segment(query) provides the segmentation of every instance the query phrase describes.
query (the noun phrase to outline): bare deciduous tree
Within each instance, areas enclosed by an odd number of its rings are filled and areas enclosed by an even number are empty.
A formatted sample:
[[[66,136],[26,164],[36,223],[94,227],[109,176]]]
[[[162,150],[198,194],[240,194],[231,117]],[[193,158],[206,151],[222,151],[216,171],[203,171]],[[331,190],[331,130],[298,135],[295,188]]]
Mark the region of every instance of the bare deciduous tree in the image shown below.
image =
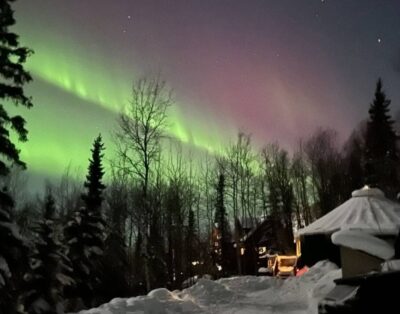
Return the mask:
[[[240,131],[238,134],[236,143],[230,145],[227,150],[223,161],[219,161],[220,165],[224,164],[226,169],[226,187],[227,193],[230,197],[230,203],[234,220],[235,229],[234,234],[235,242],[238,244],[242,236],[239,231],[240,227],[240,222],[247,224],[251,222],[255,226],[255,206],[251,191],[252,182],[254,175],[252,168],[255,159],[252,152],[251,141],[251,136]],[[240,251],[240,246],[236,245],[236,252],[237,268],[240,275],[242,273],[242,269]]]
[[[173,102],[171,90],[166,87],[166,83],[158,77],[150,79],[144,78],[134,83],[132,87],[132,99],[118,119],[118,129],[115,135],[115,139],[118,156],[125,161],[121,170],[131,175],[140,182],[142,195],[141,194],[140,211],[138,225],[139,231],[143,236],[143,252],[146,259],[149,259],[149,240],[151,225],[153,218],[153,212],[150,203],[149,190],[153,180],[152,173],[160,159],[161,145],[161,141],[165,135],[167,124],[167,111]],[[151,289],[150,271],[147,260],[144,265],[147,290]]]
[[[310,224],[312,222],[312,218],[310,206],[310,202],[315,202],[310,192],[311,189],[309,180],[308,179],[310,175],[310,168],[305,155],[303,142],[300,140],[298,148],[293,157],[290,171],[293,184],[293,189],[295,196],[295,206],[296,212],[297,228],[301,228],[302,226]]]
[[[292,214],[294,199],[293,187],[290,176],[290,160],[287,151],[279,147],[277,143],[271,144],[262,150],[262,155],[264,159],[266,179],[269,193],[268,197],[269,203],[271,209],[270,213],[276,222],[275,231],[276,233],[281,232],[280,240],[282,248],[290,252],[292,250],[293,236]]]
[[[313,182],[319,202],[320,215],[328,212],[334,208],[346,199],[349,195],[343,195],[342,190],[343,180],[340,179],[344,172],[342,158],[338,148],[336,131],[329,129],[319,129],[305,142],[305,152],[309,161],[311,169],[311,178]]]

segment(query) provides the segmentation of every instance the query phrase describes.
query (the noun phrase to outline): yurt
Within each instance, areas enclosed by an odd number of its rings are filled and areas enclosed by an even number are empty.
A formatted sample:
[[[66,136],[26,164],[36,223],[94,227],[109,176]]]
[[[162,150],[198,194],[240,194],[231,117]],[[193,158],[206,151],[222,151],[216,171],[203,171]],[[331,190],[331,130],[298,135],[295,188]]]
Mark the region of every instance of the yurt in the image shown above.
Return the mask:
[[[382,191],[376,188],[371,188],[367,187],[354,191],[351,198],[341,205],[304,228],[298,230],[296,234],[297,249],[302,256],[303,261],[309,266],[320,260],[325,259],[329,259],[340,265],[340,254],[339,247],[334,245],[331,240],[331,235],[335,232],[341,230],[356,230],[372,234],[393,243],[400,229],[400,204],[391,200],[387,199]]]

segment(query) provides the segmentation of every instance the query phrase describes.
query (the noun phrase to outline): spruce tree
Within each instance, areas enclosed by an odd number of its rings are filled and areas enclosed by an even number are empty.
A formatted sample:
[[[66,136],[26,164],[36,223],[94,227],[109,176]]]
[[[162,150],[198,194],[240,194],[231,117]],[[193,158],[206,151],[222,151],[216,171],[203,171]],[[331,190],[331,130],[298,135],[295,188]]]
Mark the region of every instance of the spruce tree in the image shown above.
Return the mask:
[[[15,313],[17,306],[17,302],[20,291],[20,284],[22,280],[23,273],[27,264],[26,254],[27,252],[27,247],[23,239],[20,235],[17,227],[11,216],[11,208],[3,203],[0,207],[0,313]]]
[[[15,225],[12,215],[13,199],[8,193],[3,178],[8,175],[12,164],[25,167],[25,163],[20,158],[18,150],[10,138],[10,130],[14,130],[20,141],[26,141],[28,132],[25,127],[25,121],[20,115],[10,116],[7,111],[6,106],[15,105],[20,105],[28,108],[32,107],[31,99],[24,94],[23,86],[31,80],[29,73],[24,69],[23,65],[32,50],[19,46],[18,35],[8,29],[15,24],[14,13],[11,7],[11,0],[5,0],[0,3],[0,126],[0,313],[13,313],[16,306],[16,295],[18,286],[22,273],[24,244]]]
[[[86,210],[85,222],[87,223],[87,231],[93,237],[89,243],[92,247],[90,251],[91,252],[90,257],[92,265],[93,289],[97,295],[100,285],[101,258],[102,258],[104,252],[105,228],[106,224],[103,218],[102,212],[103,192],[105,186],[102,182],[102,180],[104,173],[102,162],[104,146],[102,142],[102,138],[99,134],[93,144],[92,155],[88,169],[88,173],[84,185],[87,191],[82,196]]]
[[[55,211],[55,202],[50,192],[46,197],[44,213],[42,221],[40,222],[36,231],[37,235],[35,243],[35,248],[31,257],[31,269],[25,277],[26,285],[26,291],[23,296],[25,311],[30,314],[54,314],[63,313],[63,287],[73,284],[73,279],[67,275],[71,273],[69,262],[63,252],[63,248],[58,239],[58,232],[54,217]]]
[[[187,259],[186,263],[187,263],[186,271],[187,275],[189,278],[193,276],[194,271],[193,270],[193,266],[195,266],[191,263],[196,259],[198,258],[196,243],[197,230],[196,229],[194,210],[189,210],[188,220],[188,224],[185,242],[186,259]]]
[[[382,82],[380,78],[377,83],[375,94],[375,98],[369,109],[369,120],[367,126],[365,145],[365,156],[366,163],[365,167],[366,177],[366,184],[373,187],[378,187],[382,189],[387,193],[389,197],[395,197],[395,193],[398,188],[397,164],[398,160],[398,152],[396,148],[396,143],[398,139],[393,128],[394,121],[391,119],[389,106],[391,102],[382,89]]]
[[[226,210],[224,202],[225,184],[225,176],[221,173],[219,176],[218,182],[216,188],[215,214],[215,221],[218,232],[218,236],[220,249],[219,255],[217,257],[217,262],[222,268],[222,274],[227,275],[229,271],[229,262],[228,260],[230,236]]]
[[[102,182],[104,172],[102,164],[102,160],[104,147],[101,135],[99,135],[95,140],[91,151],[92,153],[92,158],[89,165],[88,172],[84,185],[87,190],[87,192],[81,196],[89,212],[91,212],[98,217],[102,216],[100,212],[103,199],[102,193],[106,186]]]
[[[81,298],[86,307],[93,306],[96,296],[99,292],[100,286],[100,280],[101,258],[103,254],[104,246],[104,234],[105,222],[102,217],[101,206],[103,199],[102,193],[105,187],[102,182],[102,178],[104,174],[102,163],[103,152],[104,148],[100,134],[94,142],[88,172],[85,183],[86,193],[82,195],[85,206],[74,212],[68,223],[64,230],[65,240],[67,247],[67,255],[71,261],[74,273],[74,278],[76,282],[74,289],[68,289],[68,295],[72,298]]]
[[[31,99],[24,94],[23,86],[31,80],[30,74],[24,69],[23,64],[32,51],[25,47],[20,47],[17,33],[13,33],[9,29],[15,22],[11,5],[12,0],[2,0],[0,6],[0,78],[0,145],[0,176],[6,176],[10,170],[10,162],[25,168],[25,163],[20,159],[19,152],[15,145],[10,138],[10,128],[15,131],[20,141],[27,141],[27,131],[25,125],[25,121],[21,115],[10,116],[5,107],[13,104],[17,106],[21,105],[28,108],[32,107]],[[11,198],[7,193],[5,187],[2,187],[0,193],[0,206],[11,207],[13,203]]]
[[[220,235],[220,239],[224,239],[226,236],[226,210],[224,202],[225,179],[224,175],[220,173],[218,183],[216,189],[215,215],[215,221]]]
[[[69,302],[68,310],[72,311],[81,309],[80,300],[83,302],[90,302],[86,300],[91,300],[92,296],[92,286],[90,281],[91,277],[91,270],[92,266],[89,256],[89,250],[86,231],[86,225],[85,221],[86,211],[84,207],[81,208],[72,212],[64,229],[64,242],[66,249],[66,255],[71,262],[72,270],[72,276],[75,282],[74,286],[66,287],[65,291],[65,295]],[[91,304],[87,304],[88,307]]]

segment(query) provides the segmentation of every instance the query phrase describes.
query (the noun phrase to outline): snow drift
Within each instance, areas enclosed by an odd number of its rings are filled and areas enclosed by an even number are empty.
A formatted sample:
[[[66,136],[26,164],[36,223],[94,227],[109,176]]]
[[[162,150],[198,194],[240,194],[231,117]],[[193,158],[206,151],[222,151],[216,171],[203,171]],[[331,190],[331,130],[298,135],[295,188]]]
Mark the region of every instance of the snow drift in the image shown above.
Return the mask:
[[[317,313],[317,304],[334,286],[333,280],[342,276],[336,265],[326,261],[322,261],[311,267],[309,271],[300,277],[292,277],[285,280],[271,277],[260,277],[248,276],[225,278],[216,281],[201,279],[193,286],[181,291],[172,291],[162,288],[151,291],[147,296],[140,296],[126,299],[118,298],[97,308],[79,312],[81,314],[162,314],[185,313],[191,314],[202,313],[222,313],[226,314],[239,313],[247,314],[270,313],[279,313],[306,314]]]

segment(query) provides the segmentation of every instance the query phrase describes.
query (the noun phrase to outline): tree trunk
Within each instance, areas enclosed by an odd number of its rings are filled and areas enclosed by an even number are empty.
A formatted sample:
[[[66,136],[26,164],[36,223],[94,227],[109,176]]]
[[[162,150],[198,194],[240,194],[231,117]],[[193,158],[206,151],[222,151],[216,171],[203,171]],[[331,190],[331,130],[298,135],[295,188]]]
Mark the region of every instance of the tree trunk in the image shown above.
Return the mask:
[[[237,217],[234,217],[235,221],[234,235],[235,239],[236,249],[236,254],[237,270],[239,275],[242,275],[242,267],[240,251],[240,244],[241,244],[238,225],[239,222]]]

